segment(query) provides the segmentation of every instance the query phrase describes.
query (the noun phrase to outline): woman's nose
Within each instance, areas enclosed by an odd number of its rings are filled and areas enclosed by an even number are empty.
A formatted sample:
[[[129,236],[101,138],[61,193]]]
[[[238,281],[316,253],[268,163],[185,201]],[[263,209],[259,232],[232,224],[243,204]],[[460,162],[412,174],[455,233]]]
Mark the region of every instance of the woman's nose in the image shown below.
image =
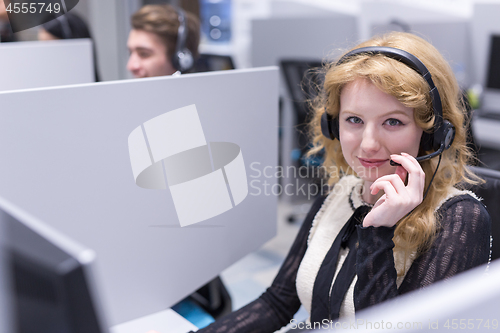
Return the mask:
[[[378,151],[380,148],[380,142],[378,134],[376,129],[371,126],[366,126],[365,131],[364,129],[361,144],[361,149],[367,153],[374,152]]]

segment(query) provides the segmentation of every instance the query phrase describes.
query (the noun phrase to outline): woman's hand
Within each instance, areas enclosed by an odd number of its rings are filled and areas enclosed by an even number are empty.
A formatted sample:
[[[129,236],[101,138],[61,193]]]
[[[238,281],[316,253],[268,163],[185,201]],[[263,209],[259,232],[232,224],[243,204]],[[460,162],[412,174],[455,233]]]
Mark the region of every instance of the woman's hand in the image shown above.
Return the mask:
[[[391,159],[400,164],[397,168],[395,174],[383,176],[379,178],[370,186],[371,194],[375,196],[381,189],[385,193],[379,198],[372,209],[366,216],[363,222],[363,227],[372,226],[381,226],[392,227],[402,218],[410,212],[422,202],[425,183],[425,174],[420,165],[413,156],[402,152],[401,155],[391,155]],[[408,173],[408,185],[404,186],[404,181]]]

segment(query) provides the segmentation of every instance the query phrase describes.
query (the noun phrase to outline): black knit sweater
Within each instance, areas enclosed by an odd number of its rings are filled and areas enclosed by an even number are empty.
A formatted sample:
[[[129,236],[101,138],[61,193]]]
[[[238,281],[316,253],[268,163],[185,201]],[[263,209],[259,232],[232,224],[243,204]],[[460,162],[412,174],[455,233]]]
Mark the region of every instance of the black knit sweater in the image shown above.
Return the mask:
[[[392,240],[395,228],[379,227],[358,228],[359,246],[356,261],[356,272],[358,279],[355,286],[354,295],[355,307],[357,311],[403,294],[429,285],[437,281],[451,277],[459,273],[489,261],[491,224],[489,215],[483,204],[467,194],[450,198],[437,210],[440,218],[439,229],[431,247],[414,260],[399,288],[395,285],[397,275],[394,263],[393,252],[394,244]],[[307,238],[314,218],[326,197],[321,197],[315,201],[302,226],[278,274],[270,287],[259,298],[242,308],[220,319],[198,332],[211,333],[273,332],[288,324],[301,305],[296,289],[297,271],[307,248]]]

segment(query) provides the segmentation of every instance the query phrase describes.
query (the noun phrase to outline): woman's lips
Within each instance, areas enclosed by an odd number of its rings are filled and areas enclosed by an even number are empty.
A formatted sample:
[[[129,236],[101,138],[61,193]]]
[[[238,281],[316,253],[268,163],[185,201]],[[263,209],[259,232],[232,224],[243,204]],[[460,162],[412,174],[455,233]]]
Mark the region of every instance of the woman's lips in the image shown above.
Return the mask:
[[[359,160],[361,164],[365,167],[379,167],[389,161],[389,159],[368,159],[360,158],[358,157]]]

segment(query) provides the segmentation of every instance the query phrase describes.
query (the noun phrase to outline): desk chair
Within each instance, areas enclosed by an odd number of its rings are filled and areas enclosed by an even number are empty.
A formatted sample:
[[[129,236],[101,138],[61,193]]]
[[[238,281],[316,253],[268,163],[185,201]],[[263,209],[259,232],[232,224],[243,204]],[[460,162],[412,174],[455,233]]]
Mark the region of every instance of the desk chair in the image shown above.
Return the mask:
[[[321,179],[318,175],[318,168],[321,164],[323,159],[322,153],[315,156],[306,157],[306,154],[310,147],[310,141],[307,135],[307,124],[309,120],[310,112],[308,101],[313,98],[318,94],[318,87],[323,85],[323,75],[319,70],[322,66],[321,60],[281,60],[280,65],[283,72],[287,89],[293,105],[293,110],[295,117],[294,127],[295,129],[294,133],[296,138],[295,148],[291,151],[291,158],[295,166],[308,169],[307,175],[313,175],[306,180],[313,183],[320,187]],[[295,205],[293,211],[287,218],[290,223],[301,219],[302,214],[304,217],[308,210],[307,204],[303,205]]]
[[[486,206],[491,218],[492,235],[493,239],[492,248],[492,261],[500,257],[500,171],[498,171],[482,167],[470,167],[474,173],[475,173],[486,181],[486,183],[474,186],[470,189],[480,197],[483,198],[483,202]]]
[[[320,72],[313,70],[322,67],[322,62],[315,60],[282,60],[280,63],[285,79],[287,89],[291,98],[296,119],[295,123],[298,137],[298,145],[301,152],[300,158],[307,150],[309,140],[305,134],[307,122],[309,118],[310,109],[307,101],[315,97],[318,92],[316,86],[322,85],[323,81],[323,77]]]

